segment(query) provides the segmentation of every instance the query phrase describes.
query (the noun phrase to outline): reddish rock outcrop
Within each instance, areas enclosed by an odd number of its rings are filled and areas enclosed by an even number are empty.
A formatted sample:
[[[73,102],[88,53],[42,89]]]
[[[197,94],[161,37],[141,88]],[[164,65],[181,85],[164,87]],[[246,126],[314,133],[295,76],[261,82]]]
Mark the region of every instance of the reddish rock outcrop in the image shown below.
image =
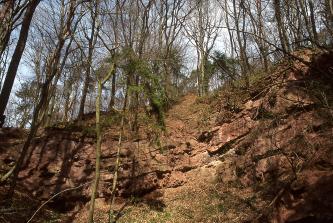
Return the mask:
[[[162,206],[183,188],[189,190],[201,190],[196,182],[203,181],[213,187],[214,191],[224,199],[232,194],[232,202],[238,204],[226,211],[224,222],[233,222],[232,213],[239,217],[239,222],[333,222],[333,151],[333,117],[332,54],[316,54],[306,50],[302,55],[302,59],[308,61],[311,67],[296,61],[291,65],[282,63],[270,77],[263,78],[262,83],[250,92],[248,97],[238,101],[231,106],[226,96],[216,103],[219,111],[207,111],[208,104],[197,102],[194,95],[186,95],[182,101],[170,109],[166,116],[166,132],[158,137],[147,127],[141,129],[138,137],[132,141],[129,133],[125,135],[120,154],[121,161],[117,191],[117,196],[120,200],[137,197],[149,203],[157,202]],[[94,138],[81,129],[60,129],[50,128],[35,139],[31,147],[23,169],[20,174],[19,186],[35,200],[44,201],[56,193],[65,189],[85,185],[77,189],[59,196],[48,206],[64,213],[75,212],[74,217],[80,218],[86,210],[90,194],[90,183],[94,177],[95,151]],[[97,202],[102,206],[109,200],[113,181],[119,130],[114,126],[103,133],[101,180]],[[1,173],[7,172],[16,160],[24,132],[20,130],[0,129],[0,159]],[[224,211],[224,206],[218,206]]]

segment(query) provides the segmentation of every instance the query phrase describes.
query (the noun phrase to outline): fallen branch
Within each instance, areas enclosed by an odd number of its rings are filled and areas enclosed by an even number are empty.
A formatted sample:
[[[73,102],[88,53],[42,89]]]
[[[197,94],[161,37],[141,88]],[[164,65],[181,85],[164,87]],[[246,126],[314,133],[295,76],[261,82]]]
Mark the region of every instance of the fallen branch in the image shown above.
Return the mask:
[[[14,170],[16,166],[15,164],[7,173],[2,176],[0,176],[0,183],[3,183],[4,182],[10,177]]]

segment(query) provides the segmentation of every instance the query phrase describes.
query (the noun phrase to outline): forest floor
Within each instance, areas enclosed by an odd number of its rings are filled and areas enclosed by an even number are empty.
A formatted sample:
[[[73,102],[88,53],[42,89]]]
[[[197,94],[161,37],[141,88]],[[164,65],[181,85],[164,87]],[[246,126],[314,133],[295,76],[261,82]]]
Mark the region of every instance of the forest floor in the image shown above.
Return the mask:
[[[304,51],[296,55],[308,62],[310,66],[300,62],[281,62],[271,71],[271,75],[253,75],[249,89],[225,87],[219,92],[208,97],[199,98],[192,94],[182,97],[165,115],[166,131],[162,131],[145,115],[139,113],[140,133],[134,139],[128,130],[124,133],[121,148],[121,162],[115,209],[118,211],[118,222],[125,223],[160,223],[201,222],[205,223],[234,222],[276,222],[280,223],[303,222],[333,222],[333,118],[333,83],[332,79],[333,55]],[[32,222],[86,222],[89,205],[90,191],[90,183],[93,179],[95,156],[94,119],[87,116],[83,123],[60,124],[40,132],[29,151],[29,158],[20,174],[19,185],[12,207],[0,207],[0,222],[26,222],[43,201],[47,200],[58,192],[71,188],[77,188],[63,193],[51,200],[36,216]],[[114,117],[103,114],[103,134],[101,180],[98,197],[96,201],[95,222],[106,222],[117,147],[120,129]],[[0,174],[5,173],[14,163],[26,132],[20,129],[6,128],[0,130]],[[1,185],[0,196],[5,195],[6,185]]]

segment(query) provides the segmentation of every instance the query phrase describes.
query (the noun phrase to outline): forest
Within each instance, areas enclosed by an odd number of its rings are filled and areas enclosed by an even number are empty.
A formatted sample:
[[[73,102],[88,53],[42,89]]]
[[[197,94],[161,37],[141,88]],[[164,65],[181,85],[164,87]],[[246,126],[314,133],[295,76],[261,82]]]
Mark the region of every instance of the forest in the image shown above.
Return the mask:
[[[332,85],[333,81],[333,0],[327,0],[81,0],[0,0],[0,198],[0,222],[134,222],[330,222],[333,218],[331,214],[308,214],[319,211],[312,210],[300,217],[273,217],[265,211],[283,201],[286,192],[299,178],[313,179],[307,175],[305,164],[325,166],[327,180],[332,183],[333,113]],[[231,150],[238,151],[258,167],[261,160],[278,156],[289,165],[291,180],[285,181],[270,193],[273,197],[265,198],[266,208],[258,204],[258,210],[244,217],[225,219],[218,214],[208,217],[195,210],[191,220],[178,220],[173,212],[161,212],[161,218],[139,221],[140,217],[122,220],[116,205],[127,199],[126,204],[138,199],[145,201],[156,193],[156,188],[178,188],[162,182],[175,178],[174,183],[184,178],[183,182],[190,182],[191,171],[202,169],[208,163],[220,162],[224,165]],[[84,205],[86,218],[54,221],[44,221],[50,217],[43,212],[43,208],[57,212],[59,207],[74,200],[66,197],[80,197],[73,206]],[[34,196],[34,205],[19,218],[12,217],[15,200],[25,190]],[[71,167],[83,157],[90,160],[92,168],[84,181],[71,180]],[[158,186],[139,174],[132,172],[135,176],[125,177],[124,167],[129,157],[140,160],[130,165],[144,171],[144,177],[150,174],[144,162],[148,162],[158,181]],[[210,161],[193,161],[197,167],[183,167],[178,171],[175,159],[182,159],[174,151],[183,147],[182,156],[193,157],[207,153]],[[59,166],[66,166],[67,170],[54,173],[49,169],[53,161],[48,154],[55,148],[60,149],[65,155],[59,158]],[[49,185],[25,180],[36,173],[50,181],[58,175],[73,182],[69,185],[59,180],[46,189]],[[142,158],[144,152],[156,147],[162,160],[168,159],[165,171],[160,165],[156,171],[154,158]],[[234,160],[233,172],[244,187],[245,183],[240,178],[250,173],[246,162]],[[271,143],[265,147],[273,149],[261,154],[241,149],[260,146],[260,136]],[[103,198],[107,204],[107,220],[97,220],[98,198]],[[301,156],[296,148],[327,148],[314,153],[320,161],[312,161],[310,153]],[[255,183],[279,182],[280,175],[273,179],[264,176],[268,171],[260,175],[256,174]],[[264,134],[282,128],[285,135],[269,137]],[[225,205],[218,203],[214,210],[226,216]],[[270,138],[291,139],[285,145]],[[312,136],[303,124],[311,122]],[[307,134],[306,144],[295,140]],[[99,195],[105,186],[109,190],[108,195]],[[216,202],[220,202],[225,194],[220,191]],[[333,198],[328,203],[327,210],[332,211]],[[284,128],[283,119],[293,127]],[[288,128],[297,128],[289,136]],[[91,152],[84,152],[85,146],[91,147]],[[249,117],[248,121],[242,122],[240,117]],[[333,194],[332,190],[324,189],[325,193]],[[74,211],[67,208],[61,214]],[[241,203],[251,202],[242,197]],[[104,187],[105,176],[110,178]],[[53,140],[60,144],[50,146]],[[42,165],[46,156],[48,164]],[[262,188],[274,188],[265,184]],[[304,122],[298,120],[303,114]],[[317,139],[319,146],[313,145]],[[326,188],[328,182],[321,184]],[[170,206],[163,204],[165,210]],[[36,162],[37,167],[30,168]]]

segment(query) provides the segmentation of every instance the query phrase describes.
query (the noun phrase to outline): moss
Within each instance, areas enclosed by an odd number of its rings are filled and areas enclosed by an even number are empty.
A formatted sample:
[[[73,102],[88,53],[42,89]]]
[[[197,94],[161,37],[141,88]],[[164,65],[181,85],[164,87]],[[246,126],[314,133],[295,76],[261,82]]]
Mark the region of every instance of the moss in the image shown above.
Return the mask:
[[[95,138],[96,136],[96,130],[95,126],[90,126],[83,128],[81,132],[83,133],[81,134],[87,137],[90,137]]]
[[[227,210],[224,204],[222,203],[221,203],[217,205],[217,208],[219,212],[221,212],[225,213]]]
[[[151,223],[158,223],[169,222],[167,221],[172,220],[173,216],[172,213],[171,213],[167,211],[165,211],[157,213],[156,217],[151,220]]]
[[[146,222],[153,223],[165,223],[169,222],[175,218],[174,213],[174,212],[165,209],[160,210],[156,210],[148,205],[144,204],[139,204],[135,207],[131,207],[127,208],[126,212],[118,221],[118,222],[123,223],[142,223]]]
[[[165,103],[163,98],[156,94],[154,94],[150,96],[151,98],[151,105],[153,113],[156,115],[157,122],[158,126],[161,130],[165,131],[164,113]]]
[[[257,111],[255,117],[253,118],[254,120],[267,119],[273,119],[277,116],[274,113],[269,111],[262,106],[260,106]]]

